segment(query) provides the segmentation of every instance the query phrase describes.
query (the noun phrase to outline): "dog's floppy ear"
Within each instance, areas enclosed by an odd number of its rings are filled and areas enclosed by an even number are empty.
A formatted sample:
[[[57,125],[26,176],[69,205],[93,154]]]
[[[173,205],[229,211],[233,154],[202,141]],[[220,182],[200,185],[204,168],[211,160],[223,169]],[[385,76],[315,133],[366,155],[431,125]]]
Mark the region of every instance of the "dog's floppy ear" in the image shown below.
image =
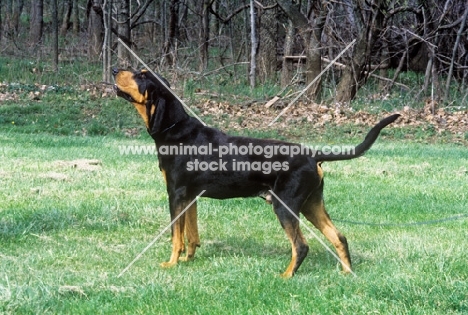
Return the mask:
[[[152,73],[148,72],[145,73],[147,80],[145,80],[148,84],[153,86],[150,89],[148,85],[148,89],[150,93],[156,93],[158,97],[165,98],[174,98],[173,94],[170,90],[170,84],[165,78],[158,74],[156,74],[156,78]],[[165,88],[162,83],[163,83],[167,86]]]
[[[149,79],[155,83],[155,84],[160,85],[161,82],[160,81],[164,82],[164,84],[168,87],[170,87],[170,83],[163,77],[160,75],[156,73],[154,73],[157,77],[157,78],[153,75],[154,74],[146,69],[142,69],[140,72],[140,77],[143,79]]]
[[[157,98],[152,101],[151,107],[146,108],[154,108],[154,112],[151,114],[149,122],[148,130],[151,136],[154,137],[166,128],[165,123],[164,123],[167,119],[168,114],[166,110],[166,106],[167,102],[164,98]]]
[[[164,82],[166,86],[170,88],[171,86],[169,82],[163,77],[158,75],[159,78]]]

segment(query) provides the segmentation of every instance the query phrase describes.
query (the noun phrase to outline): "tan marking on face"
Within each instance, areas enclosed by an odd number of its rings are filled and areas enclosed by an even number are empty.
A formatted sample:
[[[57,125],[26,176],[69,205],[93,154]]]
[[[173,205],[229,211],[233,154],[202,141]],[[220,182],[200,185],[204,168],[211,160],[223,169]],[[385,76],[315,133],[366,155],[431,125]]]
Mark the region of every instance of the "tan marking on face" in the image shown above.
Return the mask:
[[[164,181],[167,186],[166,172],[163,168],[162,170],[161,170]]]
[[[156,110],[156,105],[153,103],[152,103],[150,112],[151,116],[154,115],[154,114]],[[145,94],[145,98],[148,99],[148,93],[146,90]]]
[[[322,167],[321,166],[322,162],[318,162],[317,165],[317,172],[321,180],[322,180],[324,176]]]
[[[123,92],[128,94],[132,97],[135,102],[143,104],[147,101],[146,100],[147,95],[142,95],[139,91],[138,85],[137,84],[135,80],[134,81],[133,73],[129,71],[121,71],[115,76],[116,83],[119,89]]]
[[[146,106],[145,105],[133,102],[132,103],[144,121],[145,124],[148,129],[149,127],[149,119],[147,116],[146,110]]]
[[[129,71],[121,71],[116,75],[115,80],[118,88],[123,92],[129,95],[133,98],[134,102],[132,102],[138,112],[143,119],[145,123],[146,127],[149,127],[149,118],[146,111],[146,103],[148,95],[147,90],[144,95],[139,92],[139,89],[134,77],[133,73]],[[154,111],[152,109],[152,114]]]

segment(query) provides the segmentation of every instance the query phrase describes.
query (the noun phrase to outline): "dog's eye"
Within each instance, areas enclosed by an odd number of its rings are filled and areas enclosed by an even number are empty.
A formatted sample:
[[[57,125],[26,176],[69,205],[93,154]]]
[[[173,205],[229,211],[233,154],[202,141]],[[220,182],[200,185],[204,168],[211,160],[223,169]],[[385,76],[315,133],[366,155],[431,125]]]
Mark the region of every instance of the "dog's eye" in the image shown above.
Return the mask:
[[[141,78],[145,79],[146,77],[147,70],[145,69],[141,69],[139,74],[140,78]]]

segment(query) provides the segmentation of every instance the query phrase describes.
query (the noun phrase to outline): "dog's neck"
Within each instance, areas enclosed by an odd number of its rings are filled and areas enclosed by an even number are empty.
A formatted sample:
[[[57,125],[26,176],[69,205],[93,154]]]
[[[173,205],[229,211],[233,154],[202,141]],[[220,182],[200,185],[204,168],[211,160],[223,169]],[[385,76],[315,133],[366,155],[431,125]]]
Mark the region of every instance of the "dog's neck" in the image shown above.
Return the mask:
[[[190,124],[186,124],[191,118],[185,111],[181,103],[174,98],[167,97],[153,101],[157,104],[152,104],[147,107],[149,112],[152,106],[156,107],[154,114],[148,115],[149,119],[149,125],[147,129],[148,132],[157,144],[177,141],[178,138],[183,138],[190,134],[191,130],[187,130],[182,126],[187,125],[193,126]]]

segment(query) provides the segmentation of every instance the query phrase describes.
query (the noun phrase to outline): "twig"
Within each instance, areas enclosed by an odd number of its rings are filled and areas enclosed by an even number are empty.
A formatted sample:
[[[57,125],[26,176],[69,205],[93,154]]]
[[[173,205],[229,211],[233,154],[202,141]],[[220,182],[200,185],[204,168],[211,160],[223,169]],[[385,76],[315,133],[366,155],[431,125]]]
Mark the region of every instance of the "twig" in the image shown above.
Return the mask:
[[[234,63],[215,69],[208,72],[203,73],[200,75],[206,76],[210,75],[214,73],[222,70],[229,67],[244,64],[249,64],[249,62],[236,62],[238,63]]]

